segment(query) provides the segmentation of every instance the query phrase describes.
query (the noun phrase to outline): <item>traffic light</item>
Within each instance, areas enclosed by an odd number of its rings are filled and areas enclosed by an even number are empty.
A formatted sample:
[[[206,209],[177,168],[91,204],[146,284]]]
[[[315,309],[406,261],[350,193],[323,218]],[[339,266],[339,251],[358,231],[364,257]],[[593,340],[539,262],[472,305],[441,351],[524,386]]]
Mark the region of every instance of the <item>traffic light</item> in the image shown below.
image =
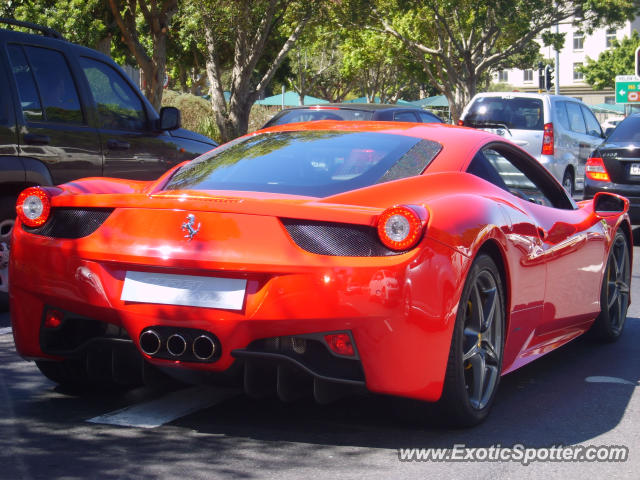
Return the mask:
[[[550,65],[546,65],[545,68],[545,88],[548,92],[552,89],[553,85],[553,78],[552,74],[554,70]]]
[[[640,76],[640,45],[635,51],[635,74],[636,76]]]

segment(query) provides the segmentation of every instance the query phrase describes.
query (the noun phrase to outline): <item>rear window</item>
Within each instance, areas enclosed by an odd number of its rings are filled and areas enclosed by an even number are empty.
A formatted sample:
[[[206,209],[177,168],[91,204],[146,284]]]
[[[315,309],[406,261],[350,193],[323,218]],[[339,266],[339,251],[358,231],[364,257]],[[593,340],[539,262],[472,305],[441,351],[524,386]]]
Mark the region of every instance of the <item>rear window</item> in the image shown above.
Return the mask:
[[[464,121],[464,125],[481,128],[484,127],[493,128],[501,126],[505,126],[511,130],[515,129],[528,130],[543,130],[544,114],[542,99],[505,96],[501,97],[479,97],[474,101],[466,115]]]
[[[319,197],[324,197],[375,184],[421,174],[442,148],[438,143],[413,137],[372,132],[298,131],[266,133],[236,140],[220,147],[194,160],[177,171],[166,185],[165,190],[189,189],[194,190],[238,190],[279,193]]]
[[[286,111],[280,116],[268,122],[265,127],[294,123],[320,120],[353,121],[367,121],[373,118],[373,111],[362,111],[346,109],[330,108],[310,109],[297,109]]]
[[[618,124],[614,131],[608,136],[607,143],[640,142],[640,117],[629,117]]]

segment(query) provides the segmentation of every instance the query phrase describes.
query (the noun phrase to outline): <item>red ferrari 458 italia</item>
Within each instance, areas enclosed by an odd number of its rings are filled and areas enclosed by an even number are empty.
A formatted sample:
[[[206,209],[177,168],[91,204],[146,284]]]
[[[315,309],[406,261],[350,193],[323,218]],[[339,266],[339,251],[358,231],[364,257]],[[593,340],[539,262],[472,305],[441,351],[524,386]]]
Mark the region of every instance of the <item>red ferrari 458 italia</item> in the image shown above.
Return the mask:
[[[456,425],[473,425],[487,417],[502,376],[589,331],[608,342],[621,336],[630,299],[632,239],[626,198],[599,192],[593,200],[575,203],[551,174],[520,148],[489,132],[438,124],[321,121],[275,127],[240,138],[175,168],[153,183],[92,177],[55,187],[30,187],[19,195],[10,266],[10,303],[16,350],[56,383],[74,386],[136,385],[153,365],[183,380],[241,385],[249,395],[275,394],[287,401],[309,393],[322,403],[354,388],[438,404]]]

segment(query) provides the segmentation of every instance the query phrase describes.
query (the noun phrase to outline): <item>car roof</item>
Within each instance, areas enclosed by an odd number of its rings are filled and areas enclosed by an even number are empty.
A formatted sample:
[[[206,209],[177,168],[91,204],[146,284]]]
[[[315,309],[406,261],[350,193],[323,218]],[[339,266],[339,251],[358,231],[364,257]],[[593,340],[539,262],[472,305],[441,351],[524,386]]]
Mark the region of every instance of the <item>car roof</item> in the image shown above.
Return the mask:
[[[576,99],[576,98],[563,95],[558,95],[547,93],[524,92],[516,91],[507,92],[506,90],[502,92],[487,92],[477,93],[473,98],[486,97],[511,97],[532,98],[536,98],[543,99],[547,98],[552,99],[557,99],[570,100],[581,103],[581,101]]]

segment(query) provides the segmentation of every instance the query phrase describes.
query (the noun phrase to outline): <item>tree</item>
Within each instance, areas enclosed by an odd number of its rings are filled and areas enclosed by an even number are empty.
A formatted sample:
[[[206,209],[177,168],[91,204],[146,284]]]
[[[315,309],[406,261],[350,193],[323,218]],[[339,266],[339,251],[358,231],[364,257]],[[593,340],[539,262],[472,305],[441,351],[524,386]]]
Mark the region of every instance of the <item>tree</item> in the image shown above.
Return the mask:
[[[109,4],[124,41],[135,58],[143,73],[145,82],[143,86],[145,96],[156,109],[160,108],[166,71],[167,47],[167,39],[171,20],[178,9],[178,0],[109,0]],[[149,54],[140,33],[141,27],[143,27],[148,31],[151,54]],[[142,25],[138,24],[139,14],[143,20]]]
[[[342,74],[355,79],[366,97],[368,102],[373,103],[376,97],[380,98],[380,103],[394,103],[411,90],[418,91],[421,84],[428,82],[419,65],[408,54],[402,43],[395,38],[385,34],[369,30],[354,30],[340,46],[343,56]]]
[[[215,117],[224,142],[247,133],[250,110],[253,104],[265,90],[306,26],[322,2],[317,0],[187,0],[191,15],[200,17],[206,45],[206,69],[211,88],[211,96]],[[230,97],[227,102],[224,95],[225,87],[223,76],[224,70],[231,70],[229,85]]]
[[[536,38],[544,33],[544,43],[560,43],[562,38],[546,31],[559,22],[572,18],[579,18],[583,30],[587,32],[603,24],[618,23],[634,17],[639,11],[639,3],[632,0],[581,0],[563,2],[551,0],[376,0],[365,4],[373,3],[369,27],[386,33],[400,39],[415,60],[419,62],[431,81],[448,99],[453,117],[456,122],[464,106],[476,92],[478,80],[515,55],[535,48]]]
[[[298,93],[301,103],[305,95],[312,95],[338,102],[342,101],[354,86],[351,77],[343,75],[340,69],[342,64],[343,56],[339,47],[344,40],[344,31],[335,25],[317,23],[308,27],[298,41],[288,57],[291,72],[287,79],[288,86]]]
[[[586,63],[579,69],[584,75],[584,79],[586,83],[597,89],[615,88],[615,75],[631,75],[635,73],[635,50],[640,44],[640,36],[637,31],[634,31],[631,38],[627,37],[623,38],[621,42],[614,40],[612,48],[601,53],[596,61],[588,57]]]
[[[75,43],[91,47],[111,57],[112,40],[117,28],[110,10],[103,0],[41,0],[37,2],[26,0],[9,0],[0,11],[1,15],[50,27],[62,33],[65,38]]]
[[[346,74],[339,68],[342,64],[341,53],[338,50],[331,52],[338,57],[335,64],[318,75],[310,93],[314,96],[328,100],[333,103],[339,103],[344,101],[348,94],[352,92],[357,86],[357,78]]]

